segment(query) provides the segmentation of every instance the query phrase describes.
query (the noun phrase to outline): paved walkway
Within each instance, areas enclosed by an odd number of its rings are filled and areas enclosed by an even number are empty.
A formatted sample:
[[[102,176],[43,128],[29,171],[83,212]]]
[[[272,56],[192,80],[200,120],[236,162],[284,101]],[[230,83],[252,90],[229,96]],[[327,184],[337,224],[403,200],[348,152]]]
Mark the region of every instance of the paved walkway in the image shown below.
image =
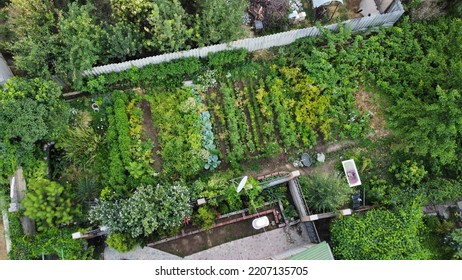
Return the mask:
[[[286,232],[285,228],[281,228],[230,242],[202,251],[186,257],[184,259],[193,260],[253,260],[274,258],[275,256],[283,254],[288,251],[296,249],[310,244],[305,227],[299,224],[299,226],[291,226],[287,232]]]
[[[311,245],[304,226],[300,225],[292,226],[287,230],[284,228],[280,228],[252,236],[226,243],[191,255],[183,258],[189,260],[239,260],[281,258],[276,256],[286,256],[288,251],[297,253],[302,246],[304,248]],[[127,253],[120,253],[108,247],[104,250],[104,260],[178,260],[182,258],[153,248],[148,247],[140,248],[139,246],[134,250]]]
[[[147,247],[142,248],[138,246],[135,250],[125,253],[120,253],[108,247],[104,251],[104,259],[107,260],[178,260],[182,258],[153,248]]]

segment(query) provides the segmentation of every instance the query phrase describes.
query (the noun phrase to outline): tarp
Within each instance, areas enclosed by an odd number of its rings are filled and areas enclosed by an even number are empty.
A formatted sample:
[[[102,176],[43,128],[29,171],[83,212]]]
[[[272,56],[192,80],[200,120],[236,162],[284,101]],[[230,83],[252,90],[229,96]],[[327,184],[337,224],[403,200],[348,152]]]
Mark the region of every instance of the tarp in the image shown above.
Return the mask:
[[[333,2],[338,2],[343,4],[343,0],[312,0],[313,4],[313,8],[316,8],[323,5],[329,5]]]

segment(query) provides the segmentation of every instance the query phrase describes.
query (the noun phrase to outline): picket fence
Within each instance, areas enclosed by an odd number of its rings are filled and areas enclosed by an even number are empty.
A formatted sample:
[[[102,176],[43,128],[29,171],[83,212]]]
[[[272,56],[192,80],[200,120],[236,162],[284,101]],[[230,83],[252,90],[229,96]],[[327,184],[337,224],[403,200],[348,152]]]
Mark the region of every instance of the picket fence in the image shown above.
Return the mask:
[[[194,57],[206,57],[209,53],[213,53],[221,51],[242,48],[253,51],[291,44],[296,40],[300,38],[320,35],[321,31],[316,27],[310,27],[254,38],[248,38],[235,41],[228,43],[224,43],[205,47],[148,57],[141,59],[94,67],[91,69],[84,71],[83,76],[95,76],[108,73],[125,71],[133,67],[141,68],[147,65],[158,64],[181,58]],[[353,31],[357,32],[366,30],[371,27],[376,27],[380,26],[389,27],[394,25],[400,18],[404,12],[403,6],[399,0],[395,0],[385,14],[379,14],[366,17],[352,19],[345,21],[340,24],[347,26]],[[323,27],[333,31],[339,30],[339,24],[331,24]]]

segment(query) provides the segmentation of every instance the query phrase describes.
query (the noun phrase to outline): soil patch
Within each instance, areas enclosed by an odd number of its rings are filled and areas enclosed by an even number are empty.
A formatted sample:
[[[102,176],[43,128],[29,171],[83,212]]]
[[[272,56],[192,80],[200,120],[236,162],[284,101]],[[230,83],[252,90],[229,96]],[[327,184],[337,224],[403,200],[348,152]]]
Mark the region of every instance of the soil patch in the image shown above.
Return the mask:
[[[345,3],[348,8],[350,18],[357,18],[362,17],[360,13],[358,13],[356,12],[360,10],[360,4],[361,0],[346,0]]]
[[[241,166],[243,170],[246,170],[246,174],[255,178],[261,175],[265,175],[281,171],[292,171],[297,170],[289,161],[289,154],[282,153],[274,157],[265,157],[245,162]]]
[[[153,142],[154,146],[152,150],[152,155],[154,159],[152,166],[156,172],[160,172],[162,167],[162,160],[159,153],[160,149],[159,143],[157,137],[158,133],[158,129],[155,128],[153,124],[152,117],[151,108],[150,103],[146,100],[142,100],[140,106],[143,111],[143,126],[142,124],[144,135],[147,137]]]
[[[355,93],[356,102],[358,109],[362,112],[371,115],[370,126],[375,134],[371,138],[375,139],[381,138],[389,135],[390,131],[386,128],[387,126],[384,115],[384,113],[378,102],[371,93],[367,92],[362,88]]]
[[[6,245],[5,234],[4,230],[3,219],[0,218],[0,260],[7,260],[7,254]]]

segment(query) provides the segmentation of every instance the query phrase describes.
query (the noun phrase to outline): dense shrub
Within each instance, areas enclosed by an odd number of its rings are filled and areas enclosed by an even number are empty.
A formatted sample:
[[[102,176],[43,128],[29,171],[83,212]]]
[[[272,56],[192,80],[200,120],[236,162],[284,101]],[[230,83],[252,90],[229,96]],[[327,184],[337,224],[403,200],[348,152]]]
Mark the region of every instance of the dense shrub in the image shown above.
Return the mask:
[[[213,53],[208,53],[208,65],[218,70],[223,70],[229,68],[234,68],[245,62],[248,53],[246,49],[235,49],[237,50],[224,51]]]
[[[68,193],[68,191],[66,187],[55,182],[44,179],[36,179],[29,181],[28,185],[29,189],[27,192],[22,204],[25,209],[25,215],[37,222],[38,230],[43,231],[47,228],[59,226],[63,224],[67,224],[72,221],[75,210],[72,206]]]
[[[338,210],[348,202],[350,198],[351,190],[346,181],[342,180],[338,177],[319,174],[314,174],[300,177],[300,185],[301,185],[304,197],[308,204],[308,206],[318,213],[333,211]]]
[[[331,226],[331,235],[334,254],[336,258],[348,260],[390,260],[413,259],[427,259],[430,257],[429,252],[424,249],[420,241],[420,236],[423,226],[421,206],[415,203],[411,206],[395,212],[377,209],[369,211],[363,215],[357,214],[353,216],[343,217],[335,221]]]
[[[113,248],[119,252],[128,252],[134,249],[137,245],[137,241],[131,237],[127,235],[119,233],[113,233],[111,234],[110,234],[106,241],[109,247]]]
[[[214,224],[214,222],[216,218],[216,214],[215,210],[211,207],[206,205],[201,207],[197,210],[197,213],[193,215],[192,219],[193,223],[200,227],[202,229],[206,230],[211,229]]]

